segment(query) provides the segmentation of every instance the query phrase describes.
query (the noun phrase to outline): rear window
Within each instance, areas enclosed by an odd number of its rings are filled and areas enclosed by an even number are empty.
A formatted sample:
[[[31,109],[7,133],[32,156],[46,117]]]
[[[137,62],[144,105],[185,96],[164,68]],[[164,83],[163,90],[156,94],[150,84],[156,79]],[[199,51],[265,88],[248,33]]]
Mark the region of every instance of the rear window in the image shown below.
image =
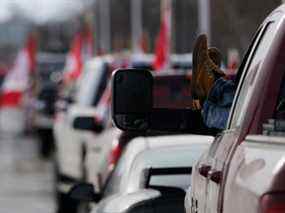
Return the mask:
[[[187,108],[191,106],[191,102],[192,98],[191,99],[190,82],[190,78],[186,75],[168,75],[164,76],[155,76],[154,83],[154,88],[153,92],[154,98],[154,107],[157,108],[163,108],[180,109]]]
[[[152,149],[144,152],[137,156],[132,166],[132,172],[129,177],[130,181],[133,179],[132,175],[141,172],[146,168],[167,168],[188,167],[193,167],[196,161],[205,149],[205,147],[197,145],[192,144],[191,147],[187,146],[183,147],[167,147]],[[169,175],[153,176],[150,180],[149,185],[154,186],[163,186],[178,187],[185,190],[190,186],[191,180],[191,174],[186,175]]]
[[[100,99],[107,85],[107,81],[110,75],[107,64],[102,62],[96,62],[98,63],[93,66],[86,66],[83,73],[82,77],[81,77],[77,93],[76,98],[79,104],[83,106],[96,106]]]

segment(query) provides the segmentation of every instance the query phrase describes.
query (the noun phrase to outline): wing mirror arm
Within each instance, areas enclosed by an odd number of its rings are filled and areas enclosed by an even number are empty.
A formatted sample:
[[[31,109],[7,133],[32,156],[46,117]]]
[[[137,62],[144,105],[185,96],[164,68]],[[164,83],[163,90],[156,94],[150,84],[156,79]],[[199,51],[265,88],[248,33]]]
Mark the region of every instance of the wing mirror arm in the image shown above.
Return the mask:
[[[149,124],[150,122],[149,128],[150,130],[161,131],[177,132],[182,133],[196,133],[202,129],[201,126],[203,124],[201,120],[200,112],[191,110],[192,109],[169,109],[153,108],[152,112],[150,113]]]

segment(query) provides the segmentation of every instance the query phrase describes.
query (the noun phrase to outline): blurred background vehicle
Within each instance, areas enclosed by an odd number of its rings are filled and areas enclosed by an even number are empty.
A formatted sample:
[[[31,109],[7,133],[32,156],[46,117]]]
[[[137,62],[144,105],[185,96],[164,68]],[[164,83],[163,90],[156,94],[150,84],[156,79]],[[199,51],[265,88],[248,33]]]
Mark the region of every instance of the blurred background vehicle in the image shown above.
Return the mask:
[[[55,159],[56,190],[59,198],[57,199],[59,211],[76,211],[76,201],[73,207],[72,200],[69,199],[66,194],[71,186],[75,183],[84,180],[86,175],[86,172],[83,165],[85,158],[87,146],[83,137],[85,133],[84,131],[75,131],[72,125],[73,119],[77,116],[86,116],[95,114],[96,107],[107,85],[107,81],[111,73],[108,65],[110,60],[109,57],[98,57],[93,59],[92,59],[85,64],[82,75],[75,84],[73,91],[74,96],[69,96],[68,98],[70,103],[65,103],[65,105],[60,108],[56,115],[56,119],[53,127],[55,139],[56,151]]]
[[[52,129],[55,116],[55,104],[58,97],[59,90],[59,86],[62,76],[62,71],[64,67],[65,59],[65,55],[61,54],[47,53],[37,53],[37,61],[36,74],[37,72],[36,83],[37,86],[36,91],[35,110],[33,126],[39,137],[40,142],[39,147],[40,154],[44,157],[48,157],[54,149],[54,141]]]
[[[140,202],[154,198],[149,196],[147,190],[151,189],[158,190],[163,198],[164,193],[181,192],[182,197],[174,193],[172,202],[163,202],[158,206],[163,209],[167,207],[171,207],[171,211],[180,212],[184,211],[183,203],[185,194],[185,190],[189,187],[191,178],[191,170],[192,166],[202,152],[208,148],[213,138],[206,136],[185,136],[170,136],[148,137],[139,137],[130,141],[126,147],[116,166],[101,193],[95,192],[96,197],[102,199],[91,212],[105,212],[104,208],[113,209],[112,212],[124,212]],[[171,172],[162,174],[155,177],[148,173],[152,169],[182,168],[188,168],[187,172],[179,173]],[[119,206],[118,200],[123,201],[130,204]],[[74,195],[79,194],[75,190]],[[86,195],[92,195],[92,193],[86,193]],[[138,194],[142,195],[135,199]],[[148,179],[147,173],[150,175]],[[81,201],[86,201],[86,198]],[[176,142],[172,143],[174,139]]]

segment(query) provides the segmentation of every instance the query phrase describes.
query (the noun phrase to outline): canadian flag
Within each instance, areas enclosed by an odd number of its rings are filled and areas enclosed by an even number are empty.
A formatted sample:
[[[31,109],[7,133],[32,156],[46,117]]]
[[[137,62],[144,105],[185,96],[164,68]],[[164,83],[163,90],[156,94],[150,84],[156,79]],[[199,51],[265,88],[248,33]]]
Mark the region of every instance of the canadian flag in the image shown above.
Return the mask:
[[[34,72],[36,63],[36,58],[37,43],[35,37],[30,34],[25,45],[18,53],[15,60],[14,64],[5,76],[1,91],[0,100],[0,107],[20,107],[22,103],[23,94],[29,87],[29,81],[30,75]]]
[[[156,40],[155,49],[155,57],[153,65],[153,67],[156,71],[160,71],[164,69],[169,68],[170,64],[170,60],[171,30],[171,0],[164,0],[162,3],[162,11],[161,22],[160,31],[158,36]]]
[[[76,34],[72,42],[70,51],[67,56],[66,63],[64,70],[64,80],[65,82],[69,82],[78,79],[82,71],[84,61],[90,59],[93,55],[93,39],[92,30],[88,27],[84,30],[86,31],[81,31]]]

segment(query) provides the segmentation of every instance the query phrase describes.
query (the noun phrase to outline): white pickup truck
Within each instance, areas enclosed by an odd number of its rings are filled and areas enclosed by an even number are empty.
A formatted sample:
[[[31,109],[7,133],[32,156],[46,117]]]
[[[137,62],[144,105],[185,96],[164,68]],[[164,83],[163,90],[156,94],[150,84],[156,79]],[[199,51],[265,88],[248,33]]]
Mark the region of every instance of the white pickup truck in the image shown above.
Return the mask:
[[[278,213],[285,212],[285,88],[285,5],[282,5],[270,14],[260,26],[247,52],[236,77],[237,90],[228,121],[227,128],[216,137],[210,148],[200,159],[193,171],[192,187],[187,194],[185,204],[188,213],[238,213]]]

